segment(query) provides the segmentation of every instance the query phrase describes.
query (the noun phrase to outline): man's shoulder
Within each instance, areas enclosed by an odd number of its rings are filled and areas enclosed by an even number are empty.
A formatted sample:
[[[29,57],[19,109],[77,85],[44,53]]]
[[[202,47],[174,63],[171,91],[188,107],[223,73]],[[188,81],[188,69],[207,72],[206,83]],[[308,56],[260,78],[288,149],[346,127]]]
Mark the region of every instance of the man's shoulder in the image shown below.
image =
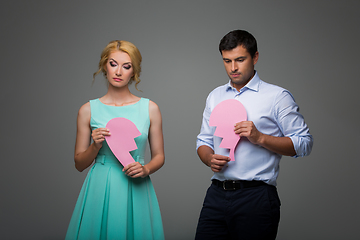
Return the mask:
[[[259,92],[262,96],[265,100],[265,98],[272,99],[278,99],[274,101],[278,101],[282,99],[290,97],[289,99],[295,100],[293,96],[290,91],[280,86],[270,83],[263,81],[261,81],[261,83],[259,87]]]
[[[269,83],[262,80],[261,79],[260,85],[261,86],[259,86],[261,90],[266,90],[267,92],[270,91],[274,93],[277,93],[287,91],[288,93],[288,90],[278,85],[272,84],[274,83]]]
[[[263,87],[274,89],[283,89],[282,87],[273,83],[268,82],[261,79],[260,81],[260,85]]]

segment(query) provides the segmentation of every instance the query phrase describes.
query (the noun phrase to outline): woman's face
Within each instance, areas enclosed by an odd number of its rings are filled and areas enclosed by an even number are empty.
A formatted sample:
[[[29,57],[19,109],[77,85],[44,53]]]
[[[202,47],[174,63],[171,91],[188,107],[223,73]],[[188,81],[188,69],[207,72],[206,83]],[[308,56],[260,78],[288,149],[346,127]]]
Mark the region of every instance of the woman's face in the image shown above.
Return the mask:
[[[109,84],[115,87],[122,87],[127,86],[131,78],[134,74],[133,72],[133,68],[130,56],[126,53],[121,51],[115,51],[110,53],[106,66],[106,70],[107,72],[106,76],[109,82]]]

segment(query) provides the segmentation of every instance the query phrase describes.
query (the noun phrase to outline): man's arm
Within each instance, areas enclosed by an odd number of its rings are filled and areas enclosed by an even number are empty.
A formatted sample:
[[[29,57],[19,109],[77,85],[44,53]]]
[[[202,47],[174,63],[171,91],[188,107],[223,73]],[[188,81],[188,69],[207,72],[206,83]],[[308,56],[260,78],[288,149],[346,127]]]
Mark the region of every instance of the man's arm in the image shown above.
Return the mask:
[[[240,137],[247,137],[250,142],[258,145],[278,154],[296,157],[301,157],[310,154],[312,148],[313,140],[311,135],[302,115],[299,112],[299,108],[290,92],[284,90],[277,95],[274,103],[273,112],[277,123],[282,132],[283,136],[275,136],[264,134],[257,129],[253,122],[249,121],[240,122],[234,125],[234,129],[235,133],[239,134]]]
[[[269,135],[264,134],[259,131],[258,130],[252,121],[241,121],[243,122],[236,123],[234,127],[235,134],[239,134],[240,137],[246,137],[251,143],[256,144],[265,148],[275,153],[287,156],[295,156],[296,154],[292,140],[288,137],[277,137]]]

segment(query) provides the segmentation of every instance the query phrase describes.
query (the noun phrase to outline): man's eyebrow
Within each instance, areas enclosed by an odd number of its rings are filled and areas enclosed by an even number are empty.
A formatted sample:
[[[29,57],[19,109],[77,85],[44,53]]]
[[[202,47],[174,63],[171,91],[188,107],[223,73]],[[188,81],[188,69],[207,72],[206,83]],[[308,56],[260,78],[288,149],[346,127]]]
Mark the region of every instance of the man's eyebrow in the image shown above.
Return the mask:
[[[241,56],[234,59],[235,60],[243,60],[247,58],[246,56]],[[227,58],[223,58],[224,62],[225,61],[227,60],[232,61],[232,59]]]

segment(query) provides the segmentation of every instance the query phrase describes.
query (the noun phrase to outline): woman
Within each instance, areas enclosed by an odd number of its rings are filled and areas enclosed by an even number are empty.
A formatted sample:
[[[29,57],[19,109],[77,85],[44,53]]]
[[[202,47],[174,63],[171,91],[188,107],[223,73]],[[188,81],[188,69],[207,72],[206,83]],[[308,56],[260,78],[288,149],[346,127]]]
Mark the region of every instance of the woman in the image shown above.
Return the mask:
[[[161,114],[158,106],[153,102],[147,99],[138,97],[131,93],[128,86],[135,80],[135,88],[140,81],[141,63],[142,57],[135,45],[126,41],[112,41],[106,46],[101,55],[98,72],[94,73],[94,77],[101,72],[106,76],[108,83],[108,92],[99,99],[91,100],[80,108],[77,121],[77,131],[74,160],[76,169],[80,172],[87,168],[95,161],[85,180],[75,207],[65,239],[137,239],[141,240],[148,239],[164,239],[163,229],[160,211],[155,192],[149,176],[164,165],[164,152]],[[111,151],[104,138],[112,133],[105,127],[108,121],[117,117],[124,117],[133,122],[142,134],[134,139],[138,148],[130,153],[136,162],[123,166]],[[147,138],[149,142],[151,153],[151,159],[148,164],[144,164],[144,155]]]

